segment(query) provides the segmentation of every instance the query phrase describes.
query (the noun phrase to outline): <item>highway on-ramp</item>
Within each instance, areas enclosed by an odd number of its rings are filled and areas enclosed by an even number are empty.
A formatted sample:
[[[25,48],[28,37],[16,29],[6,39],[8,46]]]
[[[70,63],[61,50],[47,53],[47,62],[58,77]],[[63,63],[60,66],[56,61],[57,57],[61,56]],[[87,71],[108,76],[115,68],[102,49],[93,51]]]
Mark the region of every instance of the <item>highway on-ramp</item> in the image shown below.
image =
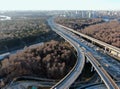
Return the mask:
[[[119,58],[120,56],[120,49],[114,46],[108,44],[102,41],[96,39],[87,35],[81,33],[72,29],[62,25],[58,24],[56,25],[60,25],[58,26],[62,27],[76,34],[80,35],[80,36],[90,40],[102,46],[103,46],[107,49],[108,47],[112,52],[112,49],[115,53],[116,51],[116,54]]]
[[[93,55],[90,54],[92,53],[86,53],[86,56],[87,58],[95,69],[105,84],[108,89],[119,89],[118,85],[115,83],[115,82],[110,76],[98,62],[93,56]]]
[[[80,44],[72,35],[71,37],[70,33],[66,33],[68,32],[64,30],[66,29],[63,29],[58,26],[54,23],[53,18],[52,18],[48,20],[48,23],[53,31],[54,31],[62,37],[67,41],[76,49],[77,53],[77,59],[76,63],[69,73],[57,83],[50,88],[53,89],[67,89],[72,85],[82,72],[84,66],[85,60],[85,55],[86,57],[95,69],[100,76],[103,81],[104,82],[108,89],[119,89],[119,88],[112,78],[109,75],[98,62],[93,56],[94,55],[89,54],[83,47],[82,48]],[[18,82],[21,86],[21,83],[25,86],[26,86],[26,83],[28,87],[31,83],[30,82],[29,82],[24,83],[24,81],[20,81],[20,82]],[[46,83],[49,85],[49,84],[47,81]],[[32,81],[32,85],[33,83]]]
[[[54,23],[52,19],[52,18],[48,20],[48,24],[50,25],[52,30],[54,31],[62,37],[67,41],[76,49],[77,53],[77,57],[78,57],[75,65],[69,73],[62,79],[50,89],[67,89],[71,86],[72,82],[73,84],[74,82],[82,72],[82,70],[84,66],[85,60],[84,53],[81,48],[80,48],[78,43],[77,43],[72,39],[65,34],[60,31],[60,30],[56,28]]]
[[[90,55],[86,55],[88,59],[91,59],[89,60],[96,70],[97,72],[100,76],[103,81],[107,87],[109,89],[119,89],[119,88],[115,82],[114,81],[109,75],[101,66],[101,65],[96,62],[98,60],[94,60],[92,59],[96,59]],[[51,22],[48,22],[52,29],[58,34],[69,41],[70,41],[71,44],[71,41],[73,46],[74,46],[78,49],[81,48],[78,41],[73,37],[69,35],[71,34],[67,33],[66,32],[66,31],[58,26],[59,25],[54,24],[54,23],[51,19]],[[56,87],[53,88],[60,89],[66,89],[68,88],[63,88],[65,87],[64,84],[65,83],[67,82],[63,80],[65,79],[60,80],[65,82],[60,82],[59,82],[57,86],[56,84]],[[63,86],[62,88],[57,87],[59,84],[60,86],[64,85]],[[71,77],[73,76],[68,76],[70,77],[66,77],[69,78],[73,79],[75,79]],[[78,44],[78,46],[76,46],[74,45]],[[72,81],[70,81],[66,84],[70,84],[68,83]],[[78,54],[79,54],[78,50],[77,49]],[[85,52],[83,49],[84,53],[85,53]],[[70,79],[66,79],[68,80]]]

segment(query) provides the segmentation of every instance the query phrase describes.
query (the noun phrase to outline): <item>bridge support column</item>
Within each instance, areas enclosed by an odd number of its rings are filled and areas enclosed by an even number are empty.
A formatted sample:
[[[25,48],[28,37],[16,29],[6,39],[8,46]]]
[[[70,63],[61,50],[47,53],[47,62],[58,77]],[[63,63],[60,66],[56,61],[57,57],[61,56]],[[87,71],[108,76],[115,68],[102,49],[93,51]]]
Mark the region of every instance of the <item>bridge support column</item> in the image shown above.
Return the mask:
[[[100,83],[104,82],[102,81],[104,80],[100,79]]]
[[[86,58],[86,63],[90,63],[89,62]]]
[[[110,48],[109,50],[109,54],[111,52]]]
[[[80,36],[79,34],[79,38],[83,38]]]
[[[92,73],[94,71],[94,67],[92,65],[91,70]]]
[[[93,40],[92,43],[93,44],[94,44]]]
[[[120,59],[120,53],[117,52],[117,57],[119,57]]]
[[[104,49],[104,53],[106,53],[106,48],[107,50],[106,46]]]

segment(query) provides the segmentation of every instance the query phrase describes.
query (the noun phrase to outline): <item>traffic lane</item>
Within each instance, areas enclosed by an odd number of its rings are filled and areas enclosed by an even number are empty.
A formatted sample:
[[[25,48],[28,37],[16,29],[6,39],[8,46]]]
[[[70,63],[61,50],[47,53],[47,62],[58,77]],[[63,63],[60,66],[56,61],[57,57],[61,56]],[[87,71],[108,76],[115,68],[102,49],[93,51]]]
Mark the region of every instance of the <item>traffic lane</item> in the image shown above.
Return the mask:
[[[120,79],[119,75],[120,77],[120,63],[119,62],[115,60],[111,57],[106,54],[104,54],[104,53],[99,51],[93,50],[94,49],[86,45],[82,42],[79,41],[78,39],[74,39],[74,40],[78,40],[77,42],[79,42],[79,44],[87,49],[87,51],[91,52],[95,57],[95,58],[99,59],[98,58],[103,60],[97,60],[101,63],[99,64],[102,64],[105,69],[112,75],[117,79]],[[105,60],[107,64],[111,66],[109,67],[105,66],[105,64],[104,62]],[[64,30],[64,32],[65,32],[65,31]],[[67,32],[68,34],[68,31]]]

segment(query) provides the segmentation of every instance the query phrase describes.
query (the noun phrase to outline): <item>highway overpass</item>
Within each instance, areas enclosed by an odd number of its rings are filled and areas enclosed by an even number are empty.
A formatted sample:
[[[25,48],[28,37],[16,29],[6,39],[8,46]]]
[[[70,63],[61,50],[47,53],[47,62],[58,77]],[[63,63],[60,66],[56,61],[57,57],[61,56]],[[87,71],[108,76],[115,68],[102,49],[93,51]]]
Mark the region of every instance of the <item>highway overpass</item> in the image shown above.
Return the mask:
[[[93,56],[89,51],[89,53],[85,53],[87,58],[87,61],[88,59],[97,72],[99,76],[100,76],[107,88],[108,89],[119,89],[118,85],[115,83],[115,82],[105,70]]]
[[[87,58],[95,69],[96,69],[97,73],[98,73],[108,89],[119,89],[119,88],[115,82],[114,81],[104,69],[97,61],[93,56],[88,53],[85,53],[87,52],[83,50]],[[71,45],[73,45],[74,46],[76,50],[80,48],[81,48],[79,44],[80,43],[76,43],[78,42],[73,38],[71,37],[69,33],[65,32],[65,29],[61,28],[58,27],[62,27],[60,25],[56,25],[52,20],[52,18],[50,23],[50,21],[48,22],[51,27],[53,30],[54,31],[65,39],[71,43]],[[65,82],[60,82],[56,84],[56,85],[51,88],[54,89],[67,89],[71,86],[69,84],[71,83],[68,83],[72,81],[67,81],[68,79],[67,78],[72,78],[69,80],[74,79],[74,77],[67,75],[70,77],[64,78],[66,79],[62,78],[64,79],[60,80]],[[78,46],[76,45],[75,44],[75,43],[79,45]],[[69,85],[68,87],[64,87],[68,85]],[[77,50],[78,54],[79,54],[79,53]],[[67,84],[64,84],[65,83]]]
[[[92,84],[88,84],[84,86],[80,87],[75,88],[77,89],[106,89],[106,86],[102,83],[94,83]],[[117,86],[118,84],[120,88],[120,82],[116,82]]]
[[[89,36],[81,33],[72,29],[62,25],[58,24],[57,25],[66,29],[70,31],[76,33],[74,34],[80,35],[80,36],[89,40],[92,42],[100,45],[103,46],[105,51],[110,53],[111,55],[115,57],[120,61],[120,49],[114,46],[110,45],[106,43],[96,39]]]
[[[74,41],[74,40],[70,38],[65,34],[60,31],[59,28],[56,27],[52,19],[49,19],[48,22],[48,24],[52,27],[50,28],[62,37],[67,41],[76,49],[77,53],[77,57],[78,57],[75,65],[69,73],[62,79],[50,89],[68,89],[71,85],[71,84],[75,82],[75,81],[82,72],[84,65],[85,61],[84,52],[83,52],[81,48],[80,50],[79,44]]]
[[[76,49],[78,58],[75,65],[72,69],[66,76],[53,86],[52,85],[51,89],[68,89],[71,85],[78,77],[81,73],[83,69],[85,61],[84,55],[85,56],[86,56],[89,61],[95,69],[101,78],[108,89],[119,89],[119,88],[112,78],[109,75],[103,68],[95,58],[83,48],[82,49],[78,41],[67,32],[66,32],[64,28],[59,28],[59,26],[54,23],[52,19],[50,19],[49,18],[48,23],[51,27],[53,31],[54,31],[62,37],[67,41]],[[21,82],[19,83],[23,83],[24,86],[27,86],[25,85],[29,83],[26,83]],[[39,85],[35,83],[36,86]]]

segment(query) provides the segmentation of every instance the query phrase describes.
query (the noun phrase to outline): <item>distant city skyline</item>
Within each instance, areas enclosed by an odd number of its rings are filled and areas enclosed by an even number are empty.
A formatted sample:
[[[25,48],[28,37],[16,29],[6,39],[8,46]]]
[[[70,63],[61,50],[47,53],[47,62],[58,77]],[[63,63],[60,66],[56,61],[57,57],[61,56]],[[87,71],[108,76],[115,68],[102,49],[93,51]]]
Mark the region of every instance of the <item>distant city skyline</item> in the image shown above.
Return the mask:
[[[120,0],[0,0],[0,10],[120,10]]]

